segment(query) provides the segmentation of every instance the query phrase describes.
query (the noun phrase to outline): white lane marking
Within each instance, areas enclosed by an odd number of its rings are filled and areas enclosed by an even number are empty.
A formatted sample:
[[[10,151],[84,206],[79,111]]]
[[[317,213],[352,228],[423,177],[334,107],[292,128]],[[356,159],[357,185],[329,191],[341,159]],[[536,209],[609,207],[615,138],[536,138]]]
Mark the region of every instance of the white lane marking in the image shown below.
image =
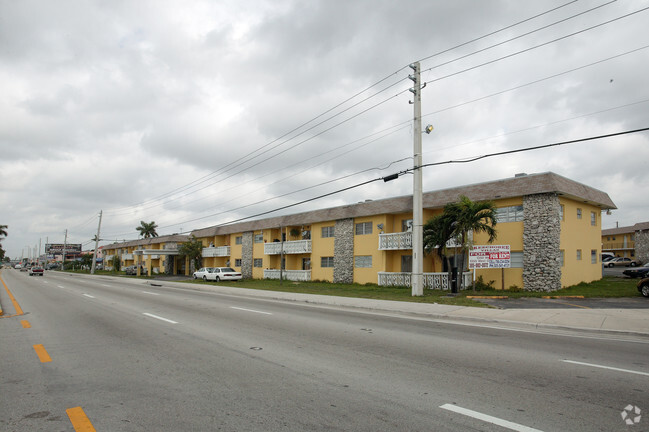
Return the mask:
[[[84,293],[83,296],[85,296],[89,298],[95,298],[94,296],[87,294]]]
[[[580,365],[593,367],[628,373],[649,376],[649,373],[645,372],[636,371],[625,369],[594,364],[587,363],[583,362],[568,360],[562,360],[563,362]]]
[[[143,315],[151,317],[157,319],[174,324],[177,324],[178,322],[168,319],[152,314],[148,313],[143,313]]]
[[[486,422],[490,423],[512,430],[522,432],[542,432],[542,431],[495,417],[485,414],[450,404],[443,404],[440,408],[455,412],[464,415]]]
[[[102,284],[102,286],[107,287],[111,287],[111,286],[106,284]]]
[[[155,293],[146,291],[142,291],[143,293],[153,295],[160,295],[159,293]]]
[[[64,289],[64,287],[60,285],[57,285],[58,288]]]
[[[238,310],[252,312],[261,314],[272,315],[272,313],[255,310],[243,308],[237,307],[230,307],[230,308]]]

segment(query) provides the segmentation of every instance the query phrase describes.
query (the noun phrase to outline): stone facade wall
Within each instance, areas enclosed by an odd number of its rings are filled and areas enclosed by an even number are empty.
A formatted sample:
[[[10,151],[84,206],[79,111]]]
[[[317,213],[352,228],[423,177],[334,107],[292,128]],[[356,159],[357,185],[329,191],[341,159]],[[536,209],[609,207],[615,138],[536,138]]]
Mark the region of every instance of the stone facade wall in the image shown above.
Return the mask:
[[[634,236],[635,248],[635,259],[645,263],[649,261],[649,230],[642,231],[636,231]]]
[[[353,283],[354,273],[354,219],[348,219],[336,220],[334,231],[335,235],[334,244],[334,270],[333,283]]]
[[[242,254],[241,271],[243,279],[249,279],[253,277],[253,240],[254,234],[251,230],[242,234]]]
[[[523,196],[524,231],[523,236],[523,279],[524,289],[528,291],[555,291],[561,289],[560,225],[560,203],[557,195],[553,193],[529,195]]]

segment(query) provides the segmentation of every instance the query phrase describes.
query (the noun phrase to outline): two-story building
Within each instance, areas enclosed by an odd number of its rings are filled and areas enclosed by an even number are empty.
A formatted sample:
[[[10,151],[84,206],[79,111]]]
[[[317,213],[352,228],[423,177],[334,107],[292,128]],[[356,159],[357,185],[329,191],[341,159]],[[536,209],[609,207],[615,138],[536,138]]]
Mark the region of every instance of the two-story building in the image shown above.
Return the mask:
[[[608,252],[612,253],[617,257],[626,257],[643,262],[649,261],[649,222],[641,222],[631,226],[619,227],[607,229],[603,229],[601,238],[602,248],[602,252]]]
[[[104,262],[106,269],[112,269],[114,257],[117,257],[122,268],[133,265],[141,265],[146,268],[149,275],[158,274],[178,274],[185,275],[189,274],[189,263],[187,258],[179,256],[178,247],[183,243],[187,242],[189,236],[176,234],[110,244],[103,246]]]
[[[203,266],[232,266],[248,278],[285,278],[295,280],[322,280],[337,283],[376,283],[380,285],[409,285],[412,262],[412,195],[342,206],[195,230],[191,234],[203,242]],[[497,239],[494,244],[509,246],[511,251],[511,269],[480,269],[464,278],[482,276],[485,281],[493,281],[496,288],[516,286],[535,291],[548,291],[601,278],[601,212],[617,208],[606,193],[553,173],[521,174],[512,178],[423,193],[424,221],[442,212],[444,205],[464,194],[474,201],[492,200],[498,208]],[[424,259],[425,287],[448,289],[445,262],[432,253]],[[478,234],[471,239],[475,245],[486,244],[486,235]]]

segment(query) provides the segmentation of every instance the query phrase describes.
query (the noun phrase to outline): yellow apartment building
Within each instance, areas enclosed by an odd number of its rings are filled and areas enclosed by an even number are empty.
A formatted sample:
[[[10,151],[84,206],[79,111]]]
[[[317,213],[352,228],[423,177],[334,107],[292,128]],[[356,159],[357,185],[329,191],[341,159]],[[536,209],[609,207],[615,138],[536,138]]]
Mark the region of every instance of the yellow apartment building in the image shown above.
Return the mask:
[[[179,256],[178,249],[180,245],[188,240],[188,236],[175,234],[171,235],[110,244],[103,247],[104,259],[105,268],[110,269],[112,265],[115,256],[119,257],[121,268],[133,265],[141,265],[146,268],[148,275],[163,274],[173,275],[172,274],[188,275],[190,268],[188,258]]]
[[[403,196],[343,206],[195,230],[191,233],[203,243],[203,266],[230,266],[242,272],[244,278],[273,279],[281,277],[290,280],[306,281],[321,280],[330,282],[409,286],[412,267],[412,196]],[[492,200],[497,206],[497,240],[492,244],[509,246],[511,251],[511,268],[483,269],[463,273],[466,283],[481,275],[485,281],[493,281],[496,288],[515,286],[534,291],[551,291],[575,284],[600,279],[602,275],[600,256],[602,247],[601,212],[617,208],[606,193],[553,173],[521,174],[506,179],[423,193],[423,221],[441,213],[444,205],[465,195],[474,201]],[[430,288],[449,289],[446,264],[435,253],[424,257],[424,286]],[[479,234],[472,237],[473,245],[486,245],[486,235]]]
[[[603,229],[601,238],[602,252],[611,252],[617,257],[626,257],[643,262],[649,261],[649,222],[641,222],[631,226]]]

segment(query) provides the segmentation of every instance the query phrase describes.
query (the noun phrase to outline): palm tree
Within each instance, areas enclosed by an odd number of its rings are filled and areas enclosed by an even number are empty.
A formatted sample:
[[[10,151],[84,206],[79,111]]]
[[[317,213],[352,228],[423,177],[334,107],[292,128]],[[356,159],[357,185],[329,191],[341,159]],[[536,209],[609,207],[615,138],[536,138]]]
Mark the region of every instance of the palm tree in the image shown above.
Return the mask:
[[[0,237],[5,237],[8,235],[7,228],[8,230],[8,226],[6,225],[0,225]]]
[[[140,234],[138,234],[144,238],[147,238],[158,237],[158,235],[156,231],[157,225],[154,221],[147,223],[143,221],[141,221],[141,225],[137,227],[136,226],[136,230],[140,232]]]
[[[496,215],[496,205],[491,201],[473,202],[468,197],[461,195],[458,202],[449,203],[445,205],[443,213],[429,220],[424,226],[424,249],[429,252],[438,247],[438,255],[442,256],[448,242],[453,240],[459,249],[459,263],[460,274],[464,269],[464,258],[472,243],[469,239],[469,232],[478,233],[486,233],[488,237],[488,243],[492,243],[497,237],[495,226],[497,222]],[[462,289],[463,280],[461,276],[458,289]]]

